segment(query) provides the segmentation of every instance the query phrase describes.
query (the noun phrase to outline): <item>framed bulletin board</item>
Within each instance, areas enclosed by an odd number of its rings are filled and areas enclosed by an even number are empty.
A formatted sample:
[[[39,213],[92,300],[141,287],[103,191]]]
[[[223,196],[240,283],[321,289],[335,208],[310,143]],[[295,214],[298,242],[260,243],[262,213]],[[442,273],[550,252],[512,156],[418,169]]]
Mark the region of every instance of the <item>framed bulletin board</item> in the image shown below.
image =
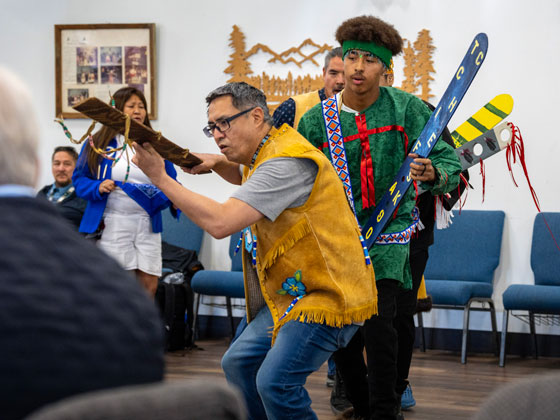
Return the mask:
[[[87,118],[81,114],[73,110],[72,106],[90,97],[96,97],[108,103],[112,93],[125,86],[133,86],[142,91],[147,99],[149,119],[153,120],[157,118],[157,104],[155,32],[155,23],[146,24],[94,24],[72,25],[55,25],[55,81],[56,93],[55,116],[61,116],[65,118]]]

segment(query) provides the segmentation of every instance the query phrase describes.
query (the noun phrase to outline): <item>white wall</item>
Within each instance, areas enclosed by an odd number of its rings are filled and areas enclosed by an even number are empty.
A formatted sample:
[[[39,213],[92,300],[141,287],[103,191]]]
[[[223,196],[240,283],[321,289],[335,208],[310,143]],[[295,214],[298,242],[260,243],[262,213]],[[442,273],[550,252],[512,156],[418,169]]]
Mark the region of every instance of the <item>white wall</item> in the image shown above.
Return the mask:
[[[0,0],[0,63],[18,72],[34,92],[41,129],[41,157],[43,166],[39,186],[51,182],[49,159],[53,147],[67,142],[59,127],[54,124],[54,24],[156,22],[159,118],[153,125],[169,138],[195,152],[217,152],[215,145],[200,132],[206,121],[204,98],[209,91],[226,82],[228,75],[223,73],[230,53],[229,38],[233,24],[238,25],[245,35],[247,48],[260,41],[276,50],[283,50],[309,37],[316,41],[335,45],[334,30],[344,19],[363,14],[377,15],[394,25],[405,39],[414,40],[421,29],[429,29],[435,46],[434,63],[437,72],[431,89],[439,101],[475,34],[485,31],[490,41],[486,60],[449,125],[452,130],[497,94],[508,93],[515,99],[514,109],[509,119],[521,128],[526,145],[526,159],[528,170],[544,211],[558,211],[560,199],[552,186],[552,169],[557,167],[556,159],[560,147],[553,123],[556,117],[556,98],[560,92],[557,72],[560,62],[560,3],[554,0],[543,0],[534,3],[523,0],[393,0],[287,0],[271,3],[254,0],[192,2],[183,0],[89,1]],[[514,172],[520,188],[513,187],[503,153],[489,159],[486,164],[486,195],[483,203],[481,178],[476,167],[471,170],[471,182],[476,189],[469,191],[467,209],[503,209],[506,217],[501,263],[495,277],[495,300],[501,306],[501,294],[510,283],[531,283],[533,279],[529,264],[529,252],[533,218],[536,211],[519,165]],[[182,174],[181,183],[216,200],[225,200],[234,189],[213,175],[190,177]],[[227,243],[205,236],[201,259],[207,268],[228,269]],[[461,317],[437,312],[426,318],[426,326],[461,327]],[[85,131],[88,121],[67,120],[70,130],[77,136]],[[473,316],[474,328],[488,329],[490,324],[485,318]],[[400,85],[403,76],[396,71],[396,85]],[[525,328],[514,323],[516,329]]]

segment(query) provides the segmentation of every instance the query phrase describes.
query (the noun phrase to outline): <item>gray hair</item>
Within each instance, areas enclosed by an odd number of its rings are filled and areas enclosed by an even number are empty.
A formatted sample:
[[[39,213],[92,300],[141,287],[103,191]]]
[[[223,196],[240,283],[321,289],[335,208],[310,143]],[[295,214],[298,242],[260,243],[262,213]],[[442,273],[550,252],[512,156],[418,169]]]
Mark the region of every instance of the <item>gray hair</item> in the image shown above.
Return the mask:
[[[342,60],[343,52],[342,47],[336,47],[331,50],[326,54],[325,59],[324,69],[327,69],[330,63],[331,59],[335,57],[340,57]]]
[[[0,184],[15,184],[35,187],[38,170],[38,158],[37,154],[38,142],[38,125],[33,109],[33,104],[30,92],[21,80],[12,72],[5,68],[0,66]]]
[[[254,107],[259,107],[263,110],[265,123],[272,125],[274,121],[270,115],[266,100],[266,97],[262,91],[244,82],[232,82],[215,89],[207,95],[206,100],[207,105],[219,97],[223,96],[230,95],[232,99],[232,105],[241,111]]]

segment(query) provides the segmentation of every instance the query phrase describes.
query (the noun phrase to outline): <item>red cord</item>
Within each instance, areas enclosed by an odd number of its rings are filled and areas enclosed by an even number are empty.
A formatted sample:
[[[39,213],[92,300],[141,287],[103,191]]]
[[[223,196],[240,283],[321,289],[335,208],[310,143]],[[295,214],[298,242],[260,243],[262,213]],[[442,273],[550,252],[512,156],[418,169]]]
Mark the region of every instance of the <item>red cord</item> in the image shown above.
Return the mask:
[[[546,219],[543,213],[541,213],[543,217],[543,219],[548,230],[558,250],[560,251],[560,247],[557,242],[555,237]],[[540,210],[539,211],[540,213]]]
[[[537,210],[541,213],[538,197],[530,181],[526,165],[525,158],[524,143],[519,128],[509,121],[508,124],[512,130],[512,140],[506,151],[506,161],[513,181],[515,186],[518,187],[513,175],[511,159],[515,165],[517,156],[518,157],[524,173]]]
[[[484,202],[485,194],[485,170],[483,161],[480,157],[480,173],[482,177],[482,203]]]
[[[460,182],[464,183],[465,185],[465,189],[466,193],[463,202],[461,199],[460,183],[459,184],[458,188],[459,200],[459,216],[461,213],[461,211],[463,207],[466,203],[468,196],[469,184],[467,180],[463,174],[461,172],[460,177]]]
[[[516,161],[516,157],[519,157],[519,161],[522,167],[537,210],[542,214],[536,192],[532,186],[529,178],[525,160],[524,144],[520,130],[512,123],[508,121],[508,124],[512,130],[512,140],[506,151],[506,161],[513,181],[515,186],[518,187],[513,175],[511,159],[513,159],[513,165]],[[543,213],[543,220],[558,250],[560,251],[560,247]]]

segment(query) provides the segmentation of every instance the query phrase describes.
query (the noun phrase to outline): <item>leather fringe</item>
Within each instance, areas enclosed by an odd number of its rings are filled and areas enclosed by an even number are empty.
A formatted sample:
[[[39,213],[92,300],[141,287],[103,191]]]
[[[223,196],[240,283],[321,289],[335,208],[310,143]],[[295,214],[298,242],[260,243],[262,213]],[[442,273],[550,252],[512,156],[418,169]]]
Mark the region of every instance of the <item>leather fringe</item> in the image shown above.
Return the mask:
[[[329,312],[322,309],[314,309],[308,307],[304,309],[298,310],[297,305],[280,321],[274,327],[272,338],[272,345],[273,345],[279,330],[283,325],[289,321],[296,321],[304,323],[311,323],[324,324],[331,327],[340,328],[346,325],[357,323],[362,323],[378,313],[377,302],[377,298],[372,302],[364,307],[354,309],[344,313],[334,312]]]
[[[269,251],[264,257],[262,261],[262,271],[265,271],[273,265],[277,259],[290,249],[301,239],[310,233],[311,233],[311,228],[306,218],[303,218],[297,223],[287,232],[282,237],[278,242],[277,246]]]

